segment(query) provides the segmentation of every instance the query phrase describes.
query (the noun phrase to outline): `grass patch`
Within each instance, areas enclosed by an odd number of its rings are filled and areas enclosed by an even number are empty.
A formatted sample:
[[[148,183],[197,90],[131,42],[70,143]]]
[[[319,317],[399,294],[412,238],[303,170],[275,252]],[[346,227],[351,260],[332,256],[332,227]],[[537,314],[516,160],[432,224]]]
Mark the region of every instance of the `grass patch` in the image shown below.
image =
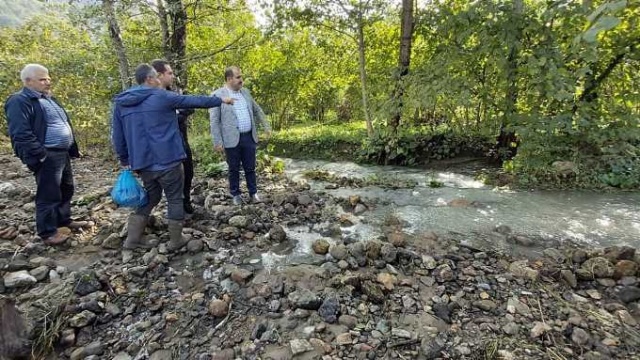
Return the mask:
[[[302,159],[320,159],[334,161],[354,161],[356,157],[355,155],[360,147],[362,142],[367,136],[364,122],[353,123],[326,125],[321,124],[315,125],[297,126],[277,132],[270,140],[270,155]]]

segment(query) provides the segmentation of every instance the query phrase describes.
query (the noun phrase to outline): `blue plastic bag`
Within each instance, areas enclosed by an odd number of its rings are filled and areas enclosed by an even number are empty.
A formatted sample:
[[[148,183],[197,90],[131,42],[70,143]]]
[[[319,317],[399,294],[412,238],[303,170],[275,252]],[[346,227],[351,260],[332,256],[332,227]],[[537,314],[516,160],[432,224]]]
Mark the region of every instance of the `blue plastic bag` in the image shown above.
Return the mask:
[[[137,208],[144,206],[147,204],[148,199],[146,190],[142,187],[133,174],[132,171],[127,169],[121,171],[111,192],[111,196],[113,200],[117,205],[122,207]]]

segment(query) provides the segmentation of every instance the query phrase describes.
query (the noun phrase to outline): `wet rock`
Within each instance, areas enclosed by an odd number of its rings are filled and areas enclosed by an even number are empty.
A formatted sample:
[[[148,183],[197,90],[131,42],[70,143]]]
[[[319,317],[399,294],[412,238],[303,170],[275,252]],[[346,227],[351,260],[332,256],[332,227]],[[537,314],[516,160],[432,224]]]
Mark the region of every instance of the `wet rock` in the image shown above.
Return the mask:
[[[287,239],[287,235],[283,227],[277,224],[272,226],[269,232],[269,238],[273,241],[278,242],[282,242],[286,240]]]
[[[101,285],[99,281],[95,272],[93,271],[85,271],[87,272],[80,273],[78,279],[77,283],[74,289],[75,293],[81,296],[84,296],[97,291],[101,289]]]
[[[321,298],[312,291],[307,289],[299,289],[289,294],[288,297],[289,302],[297,308],[309,310],[318,310],[323,302]]]
[[[613,277],[616,279],[619,279],[623,277],[631,276],[635,276],[638,270],[639,265],[635,262],[630,260],[621,260],[616,263]]]
[[[324,300],[324,301],[318,310],[318,313],[326,323],[336,323],[340,309],[340,304],[337,298],[330,297]]]
[[[336,244],[329,247],[329,253],[334,259],[338,260],[342,260],[346,259],[348,255],[348,251],[346,246],[342,244]]]
[[[26,270],[20,270],[22,271],[11,272],[4,275],[3,279],[4,283],[4,287],[11,289],[12,288],[26,287],[37,283],[37,279],[33,276]]]
[[[627,246],[611,246],[613,247],[608,247],[604,249],[604,254],[603,256],[611,262],[614,263],[620,260],[633,260],[636,252],[635,248]]]
[[[353,213],[355,214],[353,215],[361,215],[367,211],[369,209],[363,204],[357,204],[354,209]]]
[[[587,260],[581,265],[579,274],[583,275],[588,274],[592,278],[607,278],[612,277],[614,273],[614,269],[611,263],[607,258],[603,257],[594,257]]]
[[[383,244],[377,241],[368,241],[365,246],[366,257],[372,260],[376,260],[380,257],[381,253],[382,246]]]
[[[397,258],[397,251],[396,249],[393,245],[389,244],[383,244],[381,248],[380,255],[382,259],[383,260],[388,263],[395,263],[395,262]]]
[[[545,256],[557,264],[563,264],[566,259],[565,255],[557,249],[553,248],[548,248],[543,251],[544,256]]]
[[[581,264],[588,259],[588,255],[586,251],[582,249],[575,249],[572,254],[572,259],[573,263],[577,264]]]
[[[406,236],[404,233],[400,232],[393,232],[387,235],[387,239],[393,246],[398,247],[404,247],[406,243]]]
[[[312,247],[313,251],[317,254],[324,255],[328,252],[330,247],[330,243],[325,239],[319,239],[315,241],[314,241],[312,245]]]

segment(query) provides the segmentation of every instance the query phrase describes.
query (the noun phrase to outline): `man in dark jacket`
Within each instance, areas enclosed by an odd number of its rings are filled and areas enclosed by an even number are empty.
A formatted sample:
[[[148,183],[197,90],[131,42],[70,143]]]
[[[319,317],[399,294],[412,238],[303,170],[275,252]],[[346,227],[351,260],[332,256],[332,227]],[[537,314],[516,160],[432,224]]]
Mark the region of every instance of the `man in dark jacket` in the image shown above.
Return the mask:
[[[186,157],[183,162],[184,174],[184,179],[183,200],[184,210],[186,214],[194,214],[194,209],[191,200],[191,188],[194,175],[194,166],[192,152],[188,139],[188,128],[189,116],[194,113],[194,109],[180,109],[176,110],[179,129],[182,136]],[[174,91],[173,84],[174,86],[175,75],[170,65],[166,60],[156,59],[151,62],[151,66],[158,72],[158,76],[162,87],[169,91]]]
[[[148,194],[148,205],[137,209],[128,219],[128,234],[124,247],[129,249],[151,247],[142,238],[148,218],[152,210],[159,202],[164,191],[168,205],[169,244],[168,249],[175,252],[187,243],[182,237],[182,232],[184,216],[183,197],[184,180],[182,163],[186,156],[181,135],[178,126],[176,109],[199,108],[207,108],[219,106],[223,103],[232,104],[233,100],[229,98],[221,99],[217,97],[180,95],[163,89],[154,68],[147,64],[141,64],[136,69],[135,74],[137,85],[117,95],[114,100],[115,105],[113,113],[112,130],[112,139],[115,150],[122,166],[138,172]]]
[[[54,245],[63,243],[69,237],[58,231],[58,227],[78,227],[71,219],[71,209],[70,204],[74,191],[74,183],[70,158],[80,156],[68,115],[63,108],[51,95],[51,81],[47,68],[38,64],[27,64],[20,73],[24,88],[8,98],[4,107],[7,119],[12,146],[17,157],[34,173],[37,186],[35,201],[36,205],[36,229],[45,244]]]

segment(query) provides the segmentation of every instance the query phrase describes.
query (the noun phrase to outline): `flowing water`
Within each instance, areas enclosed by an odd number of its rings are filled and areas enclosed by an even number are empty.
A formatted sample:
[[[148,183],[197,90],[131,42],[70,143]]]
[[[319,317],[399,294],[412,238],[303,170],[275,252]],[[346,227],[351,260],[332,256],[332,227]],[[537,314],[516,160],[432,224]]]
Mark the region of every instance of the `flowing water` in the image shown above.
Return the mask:
[[[410,225],[404,230],[410,233],[428,231],[471,238],[493,233],[497,226],[507,225],[513,233],[539,239],[569,240],[595,246],[623,245],[640,246],[640,196],[637,192],[601,193],[582,191],[522,191],[487,186],[472,177],[473,170],[463,167],[448,171],[381,166],[364,166],[347,162],[334,163],[330,162],[284,159],[286,166],[286,174],[294,180],[307,182],[313,190],[325,192],[334,196],[343,197],[358,195],[367,202],[376,205],[360,217],[365,220],[346,231],[375,233],[376,226],[391,214]],[[356,188],[349,187],[327,188],[330,183],[306,179],[304,172],[311,169],[325,171],[339,177],[363,179],[384,179],[388,181],[401,183],[412,182],[418,185],[412,188],[388,189],[375,186]],[[463,206],[450,206],[450,201],[461,198]],[[434,180],[441,183],[441,187],[433,188],[428,185]]]

